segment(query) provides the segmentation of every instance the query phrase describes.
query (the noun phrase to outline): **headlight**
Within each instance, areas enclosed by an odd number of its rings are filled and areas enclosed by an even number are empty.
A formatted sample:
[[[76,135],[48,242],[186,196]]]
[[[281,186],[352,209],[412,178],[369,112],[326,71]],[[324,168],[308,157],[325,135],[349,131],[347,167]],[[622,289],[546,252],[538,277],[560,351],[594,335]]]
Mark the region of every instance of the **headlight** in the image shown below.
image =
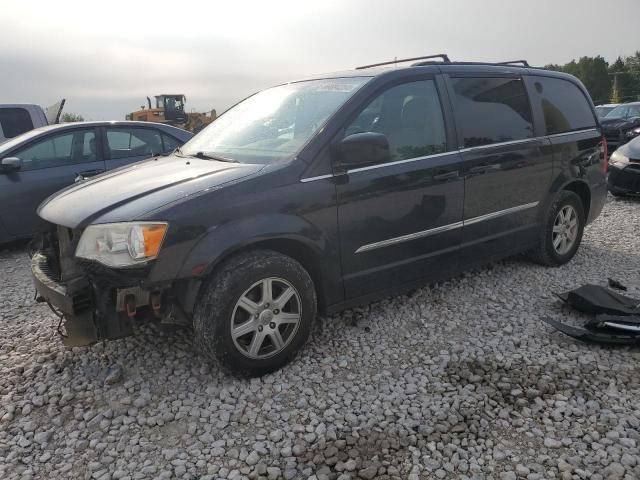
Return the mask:
[[[626,166],[629,162],[629,158],[624,155],[617,150],[610,156],[609,163],[612,165],[619,166],[617,167],[622,167]]]
[[[640,135],[640,127],[636,127],[638,128],[635,128],[626,132],[626,136],[629,138],[632,138]]]
[[[157,257],[169,224],[161,222],[133,222],[131,223],[120,223],[91,225],[84,230],[75,252],[76,257],[94,260],[108,266],[117,267],[130,266],[146,262]]]

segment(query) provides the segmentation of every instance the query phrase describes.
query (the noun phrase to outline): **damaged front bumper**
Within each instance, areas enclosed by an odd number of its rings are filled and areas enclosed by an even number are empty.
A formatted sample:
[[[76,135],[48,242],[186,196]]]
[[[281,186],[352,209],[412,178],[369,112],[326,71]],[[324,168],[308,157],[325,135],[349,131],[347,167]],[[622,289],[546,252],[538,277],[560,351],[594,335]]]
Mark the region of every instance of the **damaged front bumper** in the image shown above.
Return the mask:
[[[50,266],[50,261],[42,252],[36,252],[31,259],[31,269],[38,301],[45,302],[61,317],[63,330],[59,329],[65,346],[85,346],[93,344],[101,340],[121,338],[133,334],[133,326],[131,317],[114,310],[104,309],[100,312],[97,308],[98,299],[101,295],[90,282],[88,278],[83,276],[77,277],[70,281],[63,283],[58,279]]]
[[[191,282],[148,282],[149,268],[115,270],[92,262],[79,261],[73,255],[79,233],[63,227],[58,227],[38,238],[34,243],[36,247],[31,257],[31,271],[38,301],[47,303],[62,320],[58,330],[65,346],[87,346],[102,340],[111,340],[133,335],[137,320],[147,318],[156,319],[165,324],[185,325],[191,322],[183,307],[185,299],[193,301],[193,295],[186,295],[190,291],[187,287],[199,287]]]

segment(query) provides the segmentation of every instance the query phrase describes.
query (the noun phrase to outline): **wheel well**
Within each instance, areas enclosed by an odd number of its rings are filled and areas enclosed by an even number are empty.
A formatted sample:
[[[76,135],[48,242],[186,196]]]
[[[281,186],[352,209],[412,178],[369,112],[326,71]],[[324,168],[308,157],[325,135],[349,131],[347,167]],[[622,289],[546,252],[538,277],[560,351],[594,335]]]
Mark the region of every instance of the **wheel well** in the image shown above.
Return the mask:
[[[584,209],[585,215],[585,223],[589,217],[589,212],[591,204],[591,193],[589,188],[584,182],[575,181],[570,183],[563,188],[563,190],[571,191],[577,194],[581,200]]]
[[[213,268],[213,272],[221,264],[231,257],[238,255],[250,250],[261,249],[265,249],[272,250],[292,258],[299,262],[309,274],[315,286],[319,310],[322,311],[325,305],[325,293],[323,288],[321,269],[319,264],[319,260],[311,248],[300,242],[288,239],[270,239],[256,242],[236,250],[235,250],[217,261]]]

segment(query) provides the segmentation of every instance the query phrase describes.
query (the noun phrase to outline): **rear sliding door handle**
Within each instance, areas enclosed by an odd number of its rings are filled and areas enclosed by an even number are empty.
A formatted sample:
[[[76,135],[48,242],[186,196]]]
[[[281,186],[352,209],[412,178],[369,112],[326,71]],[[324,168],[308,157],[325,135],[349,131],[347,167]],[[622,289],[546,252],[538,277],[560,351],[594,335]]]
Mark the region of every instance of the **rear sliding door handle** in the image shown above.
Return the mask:
[[[451,179],[458,178],[459,176],[459,171],[455,170],[457,171],[452,171],[440,173],[433,176],[433,180],[438,181],[445,181]]]

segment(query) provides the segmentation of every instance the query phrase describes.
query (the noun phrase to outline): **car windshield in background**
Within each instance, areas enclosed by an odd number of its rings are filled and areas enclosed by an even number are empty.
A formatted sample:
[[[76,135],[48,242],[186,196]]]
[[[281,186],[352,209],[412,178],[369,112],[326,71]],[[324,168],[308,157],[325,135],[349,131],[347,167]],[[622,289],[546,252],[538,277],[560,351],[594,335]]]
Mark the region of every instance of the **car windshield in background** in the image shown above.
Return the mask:
[[[616,107],[607,107],[597,106],[596,108],[596,112],[598,116],[598,118],[603,118],[615,108]]]
[[[633,117],[640,116],[640,106],[636,105],[620,105],[608,113],[605,117],[607,119],[621,119]]]
[[[273,163],[287,160],[293,157],[339,107],[363,85],[371,77],[349,77],[306,81],[287,84],[262,91],[248,98],[228,111],[181,148],[182,154],[226,158],[245,163]]]

